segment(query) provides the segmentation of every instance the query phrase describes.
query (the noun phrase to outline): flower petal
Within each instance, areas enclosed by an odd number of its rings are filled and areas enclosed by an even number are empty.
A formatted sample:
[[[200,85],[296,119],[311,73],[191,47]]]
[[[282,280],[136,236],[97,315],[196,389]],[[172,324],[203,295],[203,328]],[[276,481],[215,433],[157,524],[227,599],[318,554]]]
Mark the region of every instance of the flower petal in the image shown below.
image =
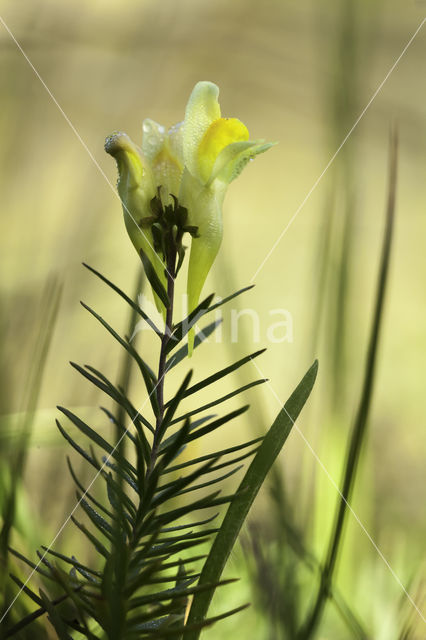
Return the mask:
[[[146,163],[144,163],[140,150],[133,142],[125,132],[115,132],[107,137],[105,143],[105,151],[114,157],[116,161],[119,175],[118,189],[124,193],[126,189],[132,189],[138,187],[144,179],[149,179],[149,169]]]
[[[150,119],[145,119],[143,123],[143,132],[142,151],[144,156],[150,161],[156,186],[162,188],[162,197],[165,204],[170,202],[170,194],[177,195],[179,191],[179,185],[183,167],[179,157],[174,154],[171,145],[172,140],[175,149],[177,145],[177,133],[171,130],[172,138],[163,126]]]
[[[210,180],[211,174],[217,158],[221,151],[233,143],[245,141],[249,140],[249,133],[245,125],[239,120],[235,118],[219,118],[211,124],[205,133],[198,147],[198,166],[199,174],[203,182],[206,183]]]
[[[277,143],[265,143],[264,140],[256,140],[258,141],[235,142],[224,148],[217,157],[211,174],[210,181],[216,180],[223,182],[227,185],[239,175],[249,161],[257,155],[266,151]]]
[[[119,176],[117,187],[123,208],[124,219],[127,231],[136,250],[139,255],[141,249],[149,258],[162,282],[165,281],[163,262],[153,248],[153,239],[150,229],[140,227],[141,220],[152,215],[150,205],[151,199],[156,195],[156,188],[151,169],[139,149],[125,133],[117,132],[108,137],[105,144],[105,150],[116,159]],[[155,295],[158,310],[161,310],[161,304]]]
[[[192,92],[187,104],[185,115],[183,134],[183,152],[185,164],[192,175],[200,178],[198,167],[198,147],[206,132],[209,127],[215,120],[219,119],[221,114],[218,101],[219,89],[213,82],[201,81],[196,84]]]
[[[184,165],[183,146],[183,122],[180,122],[169,128],[168,133],[169,146],[172,154],[182,166]]]
[[[143,121],[142,129],[143,133],[142,138],[142,151],[144,156],[151,162],[162,149],[167,135],[165,127],[148,118]]]
[[[199,237],[192,238],[190,256],[188,270],[188,282],[187,286],[188,304],[188,313],[192,312],[198,304],[205,281],[219,250],[221,244],[223,231],[222,226],[221,197],[217,198],[212,190],[204,189],[199,199],[200,203],[200,209],[197,218],[201,223],[199,226]],[[188,354],[192,354],[194,335],[194,331],[190,331],[188,338]]]

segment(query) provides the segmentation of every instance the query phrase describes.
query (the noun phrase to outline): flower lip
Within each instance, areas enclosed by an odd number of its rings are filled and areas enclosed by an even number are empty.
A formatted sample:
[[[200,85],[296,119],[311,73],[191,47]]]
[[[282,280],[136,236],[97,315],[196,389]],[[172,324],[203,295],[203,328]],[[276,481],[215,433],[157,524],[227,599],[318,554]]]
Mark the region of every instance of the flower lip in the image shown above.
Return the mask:
[[[197,159],[199,175],[203,182],[207,183],[211,175],[216,160],[222,151],[232,144],[239,142],[245,142],[249,140],[249,133],[246,126],[242,122],[236,118],[224,118],[220,117],[211,123],[201,140],[198,147],[197,154]]]
[[[137,151],[137,147],[131,140],[129,136],[123,132],[118,131],[114,132],[106,138],[104,147],[106,152],[115,157],[119,152],[124,151],[133,152]]]

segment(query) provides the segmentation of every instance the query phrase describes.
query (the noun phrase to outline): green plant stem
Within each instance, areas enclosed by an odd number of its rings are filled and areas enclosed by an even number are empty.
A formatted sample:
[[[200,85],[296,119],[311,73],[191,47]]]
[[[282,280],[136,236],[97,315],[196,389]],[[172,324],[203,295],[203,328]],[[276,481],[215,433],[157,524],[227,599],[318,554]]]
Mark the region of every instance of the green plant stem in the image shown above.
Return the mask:
[[[378,344],[381,325],[392,241],[395,205],[397,165],[397,136],[393,129],[390,140],[390,163],[388,197],[386,219],[375,306],[368,350],[362,391],[354,426],[347,453],[344,477],[341,492],[341,498],[337,507],[334,524],[315,602],[313,609],[299,635],[300,640],[306,640],[312,637],[319,625],[330,590],[339,550],[343,535],[348,506],[350,501],[355,480],[362,446],[365,439],[367,423],[372,396]]]
[[[169,244],[169,249],[167,259],[167,292],[170,302],[169,306],[166,310],[165,327],[161,342],[158,372],[158,380],[156,390],[157,400],[159,408],[157,418],[151,453],[151,457],[148,474],[150,474],[155,465],[158,453],[158,448],[161,442],[161,426],[163,421],[165,408],[164,397],[164,386],[166,371],[167,347],[172,333],[173,321],[174,293],[176,258],[176,249],[171,241]]]
[[[149,479],[155,467],[162,436],[162,426],[165,408],[164,397],[164,382],[166,371],[167,346],[172,332],[176,250],[172,241],[170,241],[166,267],[167,277],[167,291],[170,303],[166,311],[165,327],[161,340],[157,384],[155,390],[158,404],[158,408],[149,464],[146,470],[145,481]],[[140,529],[134,535],[122,557],[115,567],[116,582],[119,586],[116,597],[112,600],[117,603],[117,610],[112,612],[109,637],[118,639],[123,637],[126,613],[120,605],[123,589],[127,579],[130,562],[133,557],[140,539]],[[121,541],[121,531],[119,527],[115,531],[116,536],[115,544],[118,549]],[[145,506],[142,501],[139,506],[139,515],[142,523],[145,513]],[[124,517],[121,504],[118,506],[121,511],[117,523],[121,523]],[[123,480],[120,475],[117,480],[119,486],[123,487]]]

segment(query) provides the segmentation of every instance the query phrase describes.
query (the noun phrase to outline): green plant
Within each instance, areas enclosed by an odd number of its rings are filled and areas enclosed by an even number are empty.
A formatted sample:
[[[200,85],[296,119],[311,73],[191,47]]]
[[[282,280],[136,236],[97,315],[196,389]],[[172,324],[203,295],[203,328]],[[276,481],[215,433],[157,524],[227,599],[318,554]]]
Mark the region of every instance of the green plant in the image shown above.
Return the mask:
[[[71,365],[113,403],[115,409],[102,408],[106,418],[114,426],[115,440],[110,441],[69,409],[58,407],[75,429],[71,432],[58,420],[57,427],[67,442],[97,473],[86,489],[68,458],[68,467],[77,488],[77,500],[85,515],[85,523],[70,513],[74,525],[96,551],[98,562],[92,565],[44,546],[36,564],[14,549],[11,554],[30,566],[44,584],[38,593],[14,573],[11,578],[38,608],[8,628],[3,637],[13,637],[46,613],[60,640],[81,637],[95,639],[178,638],[196,640],[205,626],[242,609],[245,605],[210,618],[207,611],[215,589],[227,583],[220,576],[251,505],[309,395],[316,378],[317,362],[312,365],[264,437],[260,437],[198,456],[191,446],[247,411],[246,405],[217,417],[206,412],[266,380],[256,380],[204,404],[194,402],[192,410],[182,410],[182,402],[224,378],[261,354],[259,350],[192,384],[192,370],[185,373],[176,393],[166,398],[165,380],[170,371],[184,362],[218,326],[215,320],[196,333],[196,323],[248,289],[245,288],[213,304],[213,294],[198,303],[198,294],[218,247],[209,245],[202,204],[219,219],[226,184],[237,175],[250,158],[271,145],[248,142],[242,123],[222,119],[218,110],[216,88],[209,83],[199,83],[195,99],[192,95],[188,108],[193,129],[184,128],[183,157],[170,152],[171,139],[158,127],[151,163],[123,133],[108,138],[106,149],[116,157],[120,175],[119,186],[127,228],[140,256],[144,271],[164,320],[164,328],[159,328],[136,301],[92,267],[86,267],[122,298],[134,313],[149,325],[153,338],[159,342],[158,367],[153,370],[128,337],[122,337],[102,316],[83,303],[84,308],[108,331],[126,355],[121,384],[116,385],[94,366]],[[185,259],[184,234],[192,236],[192,261],[190,265],[188,287],[193,300],[188,316],[177,322],[174,318],[175,280]],[[138,409],[127,391],[131,363],[145,386],[146,400]],[[224,481],[241,469],[241,462],[253,458],[236,491],[223,495]],[[179,198],[174,195],[175,168],[181,158],[182,187]],[[103,481],[103,495],[97,496],[92,488],[96,477]],[[217,508],[229,504],[222,524],[217,524]],[[80,443],[81,434],[87,444]]]

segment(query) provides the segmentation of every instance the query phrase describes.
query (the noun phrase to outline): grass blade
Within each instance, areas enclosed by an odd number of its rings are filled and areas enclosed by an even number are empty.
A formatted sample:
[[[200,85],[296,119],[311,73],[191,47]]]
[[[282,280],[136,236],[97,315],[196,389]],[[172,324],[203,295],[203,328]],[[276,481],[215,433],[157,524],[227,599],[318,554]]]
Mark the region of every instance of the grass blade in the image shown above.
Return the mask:
[[[257,494],[269,470],[283,446],[295,421],[309,396],[316,378],[318,367],[317,361],[315,361],[282,409],[262,442],[256,455],[246,473],[229,507],[219,532],[213,544],[202,571],[199,584],[218,582],[220,578],[228,557],[235,543],[242,525]],[[206,617],[210,602],[213,595],[213,589],[195,595],[188,618],[188,627],[201,623]],[[183,640],[198,640],[200,633],[197,629],[183,634]]]
[[[312,637],[319,624],[328,596],[339,550],[343,536],[348,504],[350,500],[355,480],[360,454],[365,437],[370,406],[372,397],[378,345],[382,318],[392,242],[396,193],[397,171],[397,135],[393,129],[390,139],[389,185],[385,227],[374,312],[373,316],[363,384],[358,408],[352,433],[347,452],[343,482],[327,553],[318,590],[311,613],[308,617],[306,624],[301,630],[299,637],[304,640]]]

